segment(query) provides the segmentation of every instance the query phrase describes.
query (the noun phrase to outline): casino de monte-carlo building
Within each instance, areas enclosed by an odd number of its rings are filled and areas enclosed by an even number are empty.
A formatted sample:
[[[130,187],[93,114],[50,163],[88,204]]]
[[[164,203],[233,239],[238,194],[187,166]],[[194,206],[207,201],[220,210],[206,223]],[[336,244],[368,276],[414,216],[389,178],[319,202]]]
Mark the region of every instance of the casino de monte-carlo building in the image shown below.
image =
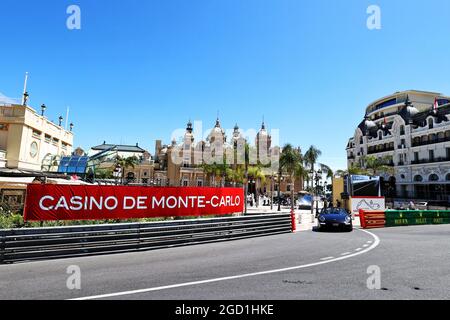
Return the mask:
[[[201,187],[206,186],[216,187],[225,186],[234,186],[222,176],[205,172],[203,165],[203,154],[217,141],[223,142],[223,150],[225,154],[227,149],[235,149],[245,145],[245,139],[239,127],[235,125],[229,138],[222,126],[218,118],[205,140],[196,141],[193,125],[190,120],[180,141],[173,140],[170,144],[163,144],[161,140],[156,140],[154,155],[150,155],[147,160],[137,165],[133,168],[128,168],[123,172],[128,184],[167,186]],[[288,175],[283,175],[279,186],[275,176],[277,172],[264,171],[265,179],[249,179],[249,193],[258,194],[268,194],[272,189],[275,193],[280,187],[280,192],[288,194],[291,188]],[[268,154],[276,147],[271,146],[272,139],[263,122],[255,138],[255,145],[259,146],[266,142]],[[303,181],[296,178],[294,189],[297,192],[302,190]],[[178,164],[173,161],[175,151],[182,161]],[[236,166],[230,165],[231,170]]]
[[[349,141],[346,149],[349,167],[358,164],[363,168],[365,167],[364,158],[368,156],[373,156],[383,159],[388,159],[387,165],[392,165],[394,174],[379,174],[384,182],[384,196],[395,198],[433,200],[450,200],[450,97],[438,93],[410,90],[411,91],[398,92],[371,103],[366,109],[365,118],[357,127],[354,135]]]

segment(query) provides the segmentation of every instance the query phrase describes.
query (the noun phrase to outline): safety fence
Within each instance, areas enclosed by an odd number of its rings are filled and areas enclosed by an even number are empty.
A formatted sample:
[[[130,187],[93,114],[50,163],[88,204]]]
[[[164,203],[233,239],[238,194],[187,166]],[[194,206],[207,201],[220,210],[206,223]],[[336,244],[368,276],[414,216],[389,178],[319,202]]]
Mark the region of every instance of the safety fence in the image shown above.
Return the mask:
[[[250,238],[292,232],[293,228],[290,214],[268,214],[267,215],[217,218],[209,219],[181,220],[147,223],[110,224],[100,225],[21,229],[0,230],[0,264],[23,261],[70,257],[139,251],[202,243]]]
[[[413,210],[398,210],[376,211],[370,211],[360,210],[359,214],[362,228],[368,229],[375,228],[421,225],[444,224],[450,224],[450,211],[437,211],[429,210],[425,211]]]

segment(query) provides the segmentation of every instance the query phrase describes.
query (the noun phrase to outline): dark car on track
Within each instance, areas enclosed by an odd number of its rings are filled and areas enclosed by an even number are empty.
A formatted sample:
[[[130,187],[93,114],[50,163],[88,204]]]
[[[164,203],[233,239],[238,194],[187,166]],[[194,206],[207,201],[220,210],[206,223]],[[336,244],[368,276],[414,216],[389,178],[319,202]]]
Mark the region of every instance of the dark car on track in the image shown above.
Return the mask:
[[[346,231],[351,232],[353,229],[352,218],[350,214],[346,210],[342,208],[324,208],[318,215],[318,231],[327,230],[331,230],[333,229]]]

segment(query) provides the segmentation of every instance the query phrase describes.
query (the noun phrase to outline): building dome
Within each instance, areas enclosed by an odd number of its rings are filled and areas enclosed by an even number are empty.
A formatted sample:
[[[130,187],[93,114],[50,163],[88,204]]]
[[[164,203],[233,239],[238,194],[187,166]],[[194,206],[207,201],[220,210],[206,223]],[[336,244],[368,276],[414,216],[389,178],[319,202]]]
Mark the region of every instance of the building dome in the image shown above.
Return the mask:
[[[419,113],[418,109],[411,105],[410,106],[406,106],[408,107],[406,108],[408,113],[410,116],[414,116],[418,114]]]
[[[367,129],[369,129],[369,130],[377,127],[376,123],[374,121],[367,119],[366,119],[364,123]]]
[[[216,120],[216,123],[214,127],[211,131],[207,139],[209,142],[213,142],[218,138],[222,139],[223,142],[227,141],[226,140],[225,132],[221,127],[220,121],[218,117]]]

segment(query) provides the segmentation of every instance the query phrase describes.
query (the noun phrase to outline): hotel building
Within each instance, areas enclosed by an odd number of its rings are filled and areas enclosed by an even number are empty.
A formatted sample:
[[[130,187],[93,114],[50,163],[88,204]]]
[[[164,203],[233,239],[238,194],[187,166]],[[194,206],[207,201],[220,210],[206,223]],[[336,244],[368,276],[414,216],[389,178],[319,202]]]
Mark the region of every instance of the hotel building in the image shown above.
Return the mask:
[[[384,196],[395,198],[434,200],[450,200],[450,98],[439,93],[410,90],[411,91],[398,92],[371,103],[366,109],[364,120],[357,127],[354,135],[349,141],[346,148],[349,167],[357,165],[365,169],[365,157],[374,156],[385,160],[387,165],[393,166],[393,174],[381,173],[384,186]]]

